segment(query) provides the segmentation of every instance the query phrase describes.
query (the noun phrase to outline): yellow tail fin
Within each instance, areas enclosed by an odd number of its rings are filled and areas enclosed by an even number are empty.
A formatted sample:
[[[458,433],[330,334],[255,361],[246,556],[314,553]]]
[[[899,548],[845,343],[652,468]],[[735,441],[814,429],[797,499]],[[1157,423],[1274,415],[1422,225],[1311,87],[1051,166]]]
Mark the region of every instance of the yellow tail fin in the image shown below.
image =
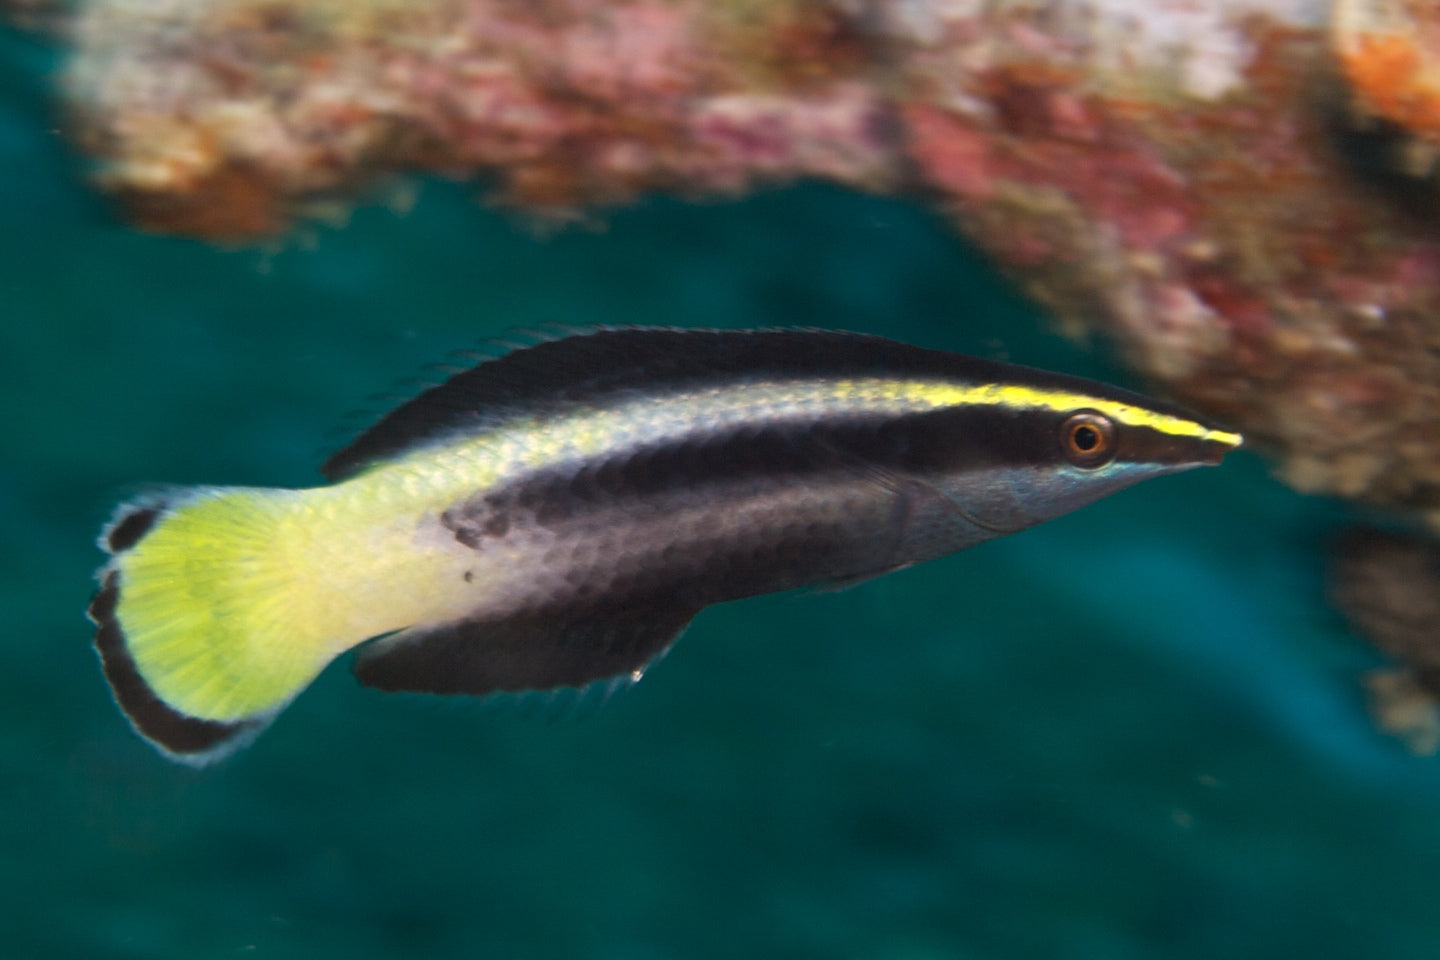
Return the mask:
[[[100,573],[101,585],[88,610],[97,627],[95,643],[116,699],[137,731],[170,757],[197,766],[216,761],[248,743],[345,647],[326,640],[313,609],[304,609],[303,578],[285,550],[285,526],[297,515],[294,506],[304,492],[245,488],[201,488],[159,494],[122,506],[102,534],[99,545],[113,556]]]

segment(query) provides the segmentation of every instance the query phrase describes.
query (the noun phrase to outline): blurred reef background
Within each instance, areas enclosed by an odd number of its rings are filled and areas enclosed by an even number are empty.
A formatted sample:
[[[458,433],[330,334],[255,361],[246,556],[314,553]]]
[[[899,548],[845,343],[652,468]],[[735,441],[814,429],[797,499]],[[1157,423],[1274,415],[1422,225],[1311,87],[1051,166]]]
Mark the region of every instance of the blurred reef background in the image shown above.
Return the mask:
[[[1437,745],[1436,516],[1440,514],[1440,254],[1435,225],[1440,127],[1440,25],[1420,2],[1011,3],[818,0],[760,3],[257,0],[0,0],[0,389],[10,429],[0,463],[0,598],[10,640],[0,648],[1,941],[14,957],[886,958],[1416,957],[1440,947]],[[1213,469],[1149,484],[1047,526],[839,593],[761,598],[706,611],[643,683],[580,719],[546,703],[507,707],[374,694],[333,667],[252,750],[209,772],[169,766],[133,736],[107,696],[82,613],[100,556],[92,541],[114,502],[149,481],[307,486],[320,460],[427,364],[518,328],[599,323],[833,326],[1101,377],[1181,398],[1246,430],[1253,449]]]

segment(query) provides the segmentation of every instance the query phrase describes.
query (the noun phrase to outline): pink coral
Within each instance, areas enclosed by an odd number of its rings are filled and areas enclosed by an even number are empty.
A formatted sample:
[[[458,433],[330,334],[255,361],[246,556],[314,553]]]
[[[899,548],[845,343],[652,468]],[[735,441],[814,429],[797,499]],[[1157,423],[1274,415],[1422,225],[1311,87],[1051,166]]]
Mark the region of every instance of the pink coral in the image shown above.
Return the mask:
[[[903,115],[907,124],[909,154],[915,161],[924,180],[961,201],[979,203],[989,199],[994,189],[990,140],[981,129],[948,112],[922,103],[906,105]]]

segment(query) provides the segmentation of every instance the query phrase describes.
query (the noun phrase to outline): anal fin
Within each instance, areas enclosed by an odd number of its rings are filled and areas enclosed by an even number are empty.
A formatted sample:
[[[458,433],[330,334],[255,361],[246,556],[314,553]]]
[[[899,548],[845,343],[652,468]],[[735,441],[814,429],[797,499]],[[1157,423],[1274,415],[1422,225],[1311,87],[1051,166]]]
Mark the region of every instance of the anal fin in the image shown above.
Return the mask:
[[[700,608],[661,598],[587,607],[530,611],[497,620],[463,621],[434,628],[403,631],[362,648],[354,664],[354,674],[362,684],[382,690],[471,695],[576,687],[641,671],[671,645]]]

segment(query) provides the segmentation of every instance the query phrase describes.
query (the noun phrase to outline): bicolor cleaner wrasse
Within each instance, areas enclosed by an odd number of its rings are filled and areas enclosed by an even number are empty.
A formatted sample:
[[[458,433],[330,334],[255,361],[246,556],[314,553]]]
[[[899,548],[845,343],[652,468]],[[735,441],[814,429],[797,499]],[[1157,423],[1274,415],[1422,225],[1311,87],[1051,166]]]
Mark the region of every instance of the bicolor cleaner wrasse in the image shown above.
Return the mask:
[[[110,556],[89,611],[105,675],[133,727],[171,759],[203,766],[249,742],[337,656],[361,645],[353,670],[361,683],[384,690],[463,694],[552,689],[637,679],[706,605],[780,590],[859,581],[1030,527],[1152,477],[1219,462],[1242,438],[1177,407],[1096,382],[859,335],[813,331],[697,331],[621,327],[545,342],[478,364],[398,407],[323,465],[329,486],[300,490],[215,487],[164,489],[120,507],[99,540]]]

